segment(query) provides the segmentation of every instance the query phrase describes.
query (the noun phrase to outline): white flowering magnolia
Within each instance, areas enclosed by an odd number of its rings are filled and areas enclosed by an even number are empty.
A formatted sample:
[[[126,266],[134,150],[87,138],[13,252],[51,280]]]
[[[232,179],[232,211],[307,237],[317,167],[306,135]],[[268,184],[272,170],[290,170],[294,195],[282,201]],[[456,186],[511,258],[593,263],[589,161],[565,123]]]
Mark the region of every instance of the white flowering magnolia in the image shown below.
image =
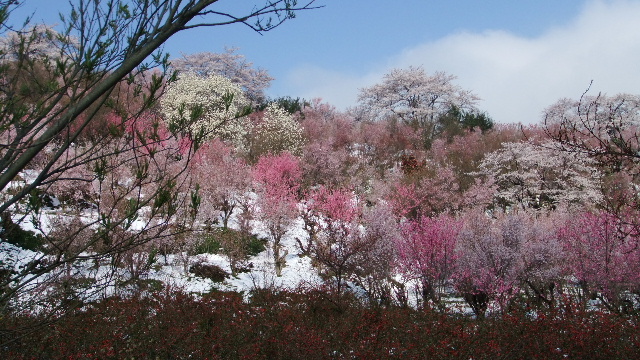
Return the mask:
[[[204,139],[216,137],[231,141],[235,144],[240,144],[247,130],[247,120],[241,115],[249,104],[240,87],[227,78],[215,74],[205,78],[191,73],[186,73],[170,85],[161,99],[161,108],[169,127],[172,132],[178,132],[189,133],[193,137]]]
[[[502,148],[486,155],[480,166],[480,173],[487,176],[493,177],[498,189],[494,196],[499,203],[506,206],[519,206],[523,208],[537,208],[554,207],[560,204],[572,205],[570,204],[593,205],[599,203],[602,199],[600,188],[601,175],[594,166],[594,161],[583,154],[563,152],[554,148],[552,143],[537,145],[527,142],[505,143]]]
[[[276,104],[274,103],[268,105],[264,112],[261,122],[256,125],[254,129],[254,154],[257,155],[268,153],[276,154],[283,151],[287,151],[293,154],[300,154],[303,144],[303,131],[299,122],[290,114]]]

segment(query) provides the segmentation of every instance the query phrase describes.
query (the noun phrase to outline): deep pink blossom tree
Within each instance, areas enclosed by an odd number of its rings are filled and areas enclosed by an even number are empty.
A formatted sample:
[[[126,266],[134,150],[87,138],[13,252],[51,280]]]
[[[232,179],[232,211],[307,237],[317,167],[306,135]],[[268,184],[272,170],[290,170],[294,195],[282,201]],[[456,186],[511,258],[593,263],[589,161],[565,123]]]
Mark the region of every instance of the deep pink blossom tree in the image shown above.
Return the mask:
[[[281,241],[297,216],[298,192],[302,176],[299,161],[296,157],[287,152],[283,152],[278,155],[269,155],[261,157],[253,169],[253,178],[257,188],[258,196],[256,205],[259,219],[263,221],[271,237],[276,273],[280,277],[287,253],[281,254]]]
[[[397,238],[395,243],[397,255],[397,268],[407,279],[418,281],[424,303],[431,301],[437,304],[440,302],[440,296],[444,291],[454,271],[457,258],[456,242],[462,223],[449,215],[441,215],[434,218],[424,216],[402,223],[402,236]]]

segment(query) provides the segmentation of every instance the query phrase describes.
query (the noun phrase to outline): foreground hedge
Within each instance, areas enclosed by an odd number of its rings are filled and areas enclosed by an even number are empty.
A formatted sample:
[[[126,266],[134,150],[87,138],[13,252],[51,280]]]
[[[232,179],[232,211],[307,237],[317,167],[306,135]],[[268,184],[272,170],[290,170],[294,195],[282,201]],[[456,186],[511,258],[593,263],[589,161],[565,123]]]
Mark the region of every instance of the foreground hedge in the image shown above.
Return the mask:
[[[636,319],[605,314],[575,311],[536,315],[516,313],[479,320],[448,314],[410,309],[365,307],[349,299],[328,297],[321,292],[275,294],[267,292],[255,295],[251,303],[243,302],[240,295],[231,293],[217,293],[198,299],[184,293],[158,294],[151,297],[113,298],[67,315],[45,326],[37,326],[23,332],[14,331],[42,324],[43,320],[36,317],[5,317],[0,322],[2,327],[0,357],[4,359],[222,359],[378,359],[388,358],[409,359],[562,359],[570,358],[613,359],[640,358],[640,334]]]

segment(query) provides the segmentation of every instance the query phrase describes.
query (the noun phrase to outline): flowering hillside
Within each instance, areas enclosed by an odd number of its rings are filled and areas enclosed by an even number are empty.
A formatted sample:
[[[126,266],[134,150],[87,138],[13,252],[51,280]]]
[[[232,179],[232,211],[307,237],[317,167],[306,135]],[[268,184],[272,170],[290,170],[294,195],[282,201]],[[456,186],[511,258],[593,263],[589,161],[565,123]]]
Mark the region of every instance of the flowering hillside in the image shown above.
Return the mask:
[[[629,94],[562,100],[548,108],[539,125],[496,124],[476,107],[477,95],[454,84],[455,77],[444,73],[427,74],[422,68],[395,69],[381,83],[362,90],[358,104],[344,113],[319,100],[264,99],[261,92],[270,78],[262,71],[247,69],[232,50],[215,56],[203,54],[177,62],[177,76],[163,78],[147,68],[123,81],[104,100],[105,105],[86,109],[41,147],[3,188],[0,240],[0,346],[16,358],[32,358],[48,352],[52,357],[220,357],[303,358],[310,353],[319,358],[421,357],[430,351],[434,356],[474,358],[507,357],[526,338],[543,358],[577,357],[589,353],[570,341],[569,334],[585,348],[609,333],[601,356],[635,357],[639,340],[636,319],[640,309],[639,136],[640,102]],[[35,138],[57,125],[53,123],[28,129],[14,120],[1,128],[1,159],[16,159],[14,151],[28,154],[39,145]],[[12,102],[1,98],[3,109],[14,116],[54,119],[59,109],[22,94]],[[50,49],[37,47],[30,66],[50,76],[50,86],[65,79],[50,67]],[[86,330],[87,324],[97,327],[94,335],[71,340],[68,334]],[[46,32],[30,41],[51,41],[53,29],[37,30]],[[5,59],[8,68],[20,72],[20,59]],[[115,319],[115,328],[97,329]],[[523,337],[514,340],[513,328]]]

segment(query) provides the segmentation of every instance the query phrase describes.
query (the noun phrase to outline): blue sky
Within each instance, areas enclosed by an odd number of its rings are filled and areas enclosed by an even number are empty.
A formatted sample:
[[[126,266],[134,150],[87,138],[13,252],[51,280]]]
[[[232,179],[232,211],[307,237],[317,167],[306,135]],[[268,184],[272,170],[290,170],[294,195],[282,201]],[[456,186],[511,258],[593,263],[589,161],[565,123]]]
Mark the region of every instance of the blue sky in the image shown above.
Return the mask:
[[[316,0],[324,8],[299,13],[297,18],[262,36],[241,25],[191,30],[177,35],[167,43],[165,50],[176,56],[202,51],[221,52],[226,47],[235,47],[256,66],[264,68],[276,79],[267,93],[272,96],[319,97],[341,109],[356,105],[358,89],[379,82],[384,74],[395,68],[422,66],[428,72],[443,71],[458,76],[456,83],[481,97],[480,108],[488,112],[496,121],[532,123],[540,121],[543,109],[563,97],[578,98],[593,79],[592,93],[602,92],[612,95],[620,92],[639,93],[640,75],[640,0],[466,0],[444,1],[408,0]],[[63,0],[27,0],[22,12],[37,9],[34,21],[55,22],[56,7],[66,4]],[[221,0],[219,4],[235,10],[250,9],[263,0]]]

